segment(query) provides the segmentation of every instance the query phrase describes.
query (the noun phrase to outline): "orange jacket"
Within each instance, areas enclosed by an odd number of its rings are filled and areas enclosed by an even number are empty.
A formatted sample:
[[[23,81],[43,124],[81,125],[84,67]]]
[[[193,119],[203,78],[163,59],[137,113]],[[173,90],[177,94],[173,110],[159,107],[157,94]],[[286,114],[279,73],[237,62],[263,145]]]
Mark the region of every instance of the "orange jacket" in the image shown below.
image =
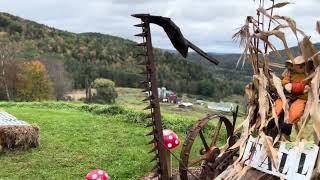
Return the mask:
[[[287,71],[283,73],[282,85],[284,86],[289,83],[302,83],[306,85],[306,82],[305,84],[304,80],[306,77],[305,73],[296,73]],[[307,100],[307,95],[306,93],[297,97],[300,99]]]

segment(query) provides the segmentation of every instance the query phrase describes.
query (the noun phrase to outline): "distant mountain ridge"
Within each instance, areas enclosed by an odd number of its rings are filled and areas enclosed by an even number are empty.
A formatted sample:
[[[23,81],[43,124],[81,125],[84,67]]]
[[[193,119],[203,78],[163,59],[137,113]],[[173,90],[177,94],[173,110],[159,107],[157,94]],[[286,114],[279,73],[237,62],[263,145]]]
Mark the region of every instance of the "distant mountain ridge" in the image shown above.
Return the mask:
[[[72,76],[74,81],[74,88],[85,88],[85,78],[91,81],[98,77],[102,77],[109,78],[115,81],[118,86],[135,87],[139,87],[139,82],[145,78],[140,73],[142,68],[139,64],[144,58],[136,56],[142,53],[142,49],[136,46],[136,42],[118,37],[99,33],[75,33],[61,30],[5,13],[0,13],[0,31],[4,31],[10,33],[10,40],[20,44],[17,50],[17,58],[22,60],[39,59],[47,58],[53,61],[54,59],[61,60],[65,63],[66,68]],[[244,85],[250,81],[252,76],[250,65],[248,63],[242,68],[234,69],[240,54],[227,54],[211,53],[209,54],[221,61],[218,67],[204,60],[195,53],[191,53],[188,58],[184,59],[174,51],[155,48],[155,56],[157,61],[159,82],[160,86],[165,86],[169,89],[184,92],[208,96],[219,99],[232,94],[243,94]],[[319,48],[320,44],[316,44]]]
[[[232,69],[241,75],[249,76],[251,77],[246,77],[250,79],[251,79],[252,71],[252,70],[251,66],[248,61],[244,63],[244,65],[242,68],[242,63],[241,61],[236,71],[236,64],[238,61],[241,55],[242,54],[238,53],[230,54],[232,53],[220,54],[208,52],[208,54],[217,59],[221,61],[220,62],[218,67],[211,67],[211,64],[204,61],[202,57],[201,57],[195,53],[192,53],[186,58],[192,62],[202,65],[204,67],[209,67],[222,70],[227,72]],[[280,59],[271,53],[270,57],[271,61],[280,63],[284,63],[287,58],[286,54],[284,50],[278,50],[278,51],[281,55]],[[298,47],[296,46],[290,48],[291,52],[296,56],[300,55],[300,51]],[[315,48],[319,50],[320,48],[320,43],[314,43]],[[278,69],[276,69],[276,71],[281,71]]]

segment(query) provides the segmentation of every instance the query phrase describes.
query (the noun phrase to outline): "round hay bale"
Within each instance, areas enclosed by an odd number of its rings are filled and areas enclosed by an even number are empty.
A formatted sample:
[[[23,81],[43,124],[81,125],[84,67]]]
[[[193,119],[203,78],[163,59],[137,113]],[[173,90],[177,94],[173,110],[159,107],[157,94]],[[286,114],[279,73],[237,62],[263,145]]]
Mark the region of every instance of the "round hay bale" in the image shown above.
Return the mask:
[[[0,147],[1,145],[4,150],[26,150],[32,148],[38,147],[39,146],[40,142],[39,136],[40,132],[39,128],[35,125],[0,125]]]

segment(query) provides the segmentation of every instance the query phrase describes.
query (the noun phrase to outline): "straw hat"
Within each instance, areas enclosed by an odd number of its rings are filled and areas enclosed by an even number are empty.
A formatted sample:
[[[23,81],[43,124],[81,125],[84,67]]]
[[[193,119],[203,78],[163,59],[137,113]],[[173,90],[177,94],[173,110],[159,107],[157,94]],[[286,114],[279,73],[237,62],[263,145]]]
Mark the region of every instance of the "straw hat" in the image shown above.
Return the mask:
[[[302,57],[304,56],[298,56],[294,58],[292,63],[292,60],[288,59],[290,60],[286,60],[286,64],[293,64],[297,65],[302,64],[306,62],[304,58]]]

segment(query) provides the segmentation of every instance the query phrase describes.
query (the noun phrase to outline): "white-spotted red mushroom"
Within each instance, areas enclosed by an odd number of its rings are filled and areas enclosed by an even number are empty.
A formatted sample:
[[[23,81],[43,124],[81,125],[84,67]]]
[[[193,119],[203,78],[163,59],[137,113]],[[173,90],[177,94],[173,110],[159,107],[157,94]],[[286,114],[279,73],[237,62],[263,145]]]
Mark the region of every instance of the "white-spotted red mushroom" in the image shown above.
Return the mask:
[[[165,146],[169,149],[171,150],[178,146],[180,143],[180,141],[176,133],[175,134],[172,130],[166,129],[164,131],[163,129],[164,142]]]
[[[109,177],[106,172],[102,170],[96,169],[97,170],[93,170],[86,175],[86,180],[109,180]]]

